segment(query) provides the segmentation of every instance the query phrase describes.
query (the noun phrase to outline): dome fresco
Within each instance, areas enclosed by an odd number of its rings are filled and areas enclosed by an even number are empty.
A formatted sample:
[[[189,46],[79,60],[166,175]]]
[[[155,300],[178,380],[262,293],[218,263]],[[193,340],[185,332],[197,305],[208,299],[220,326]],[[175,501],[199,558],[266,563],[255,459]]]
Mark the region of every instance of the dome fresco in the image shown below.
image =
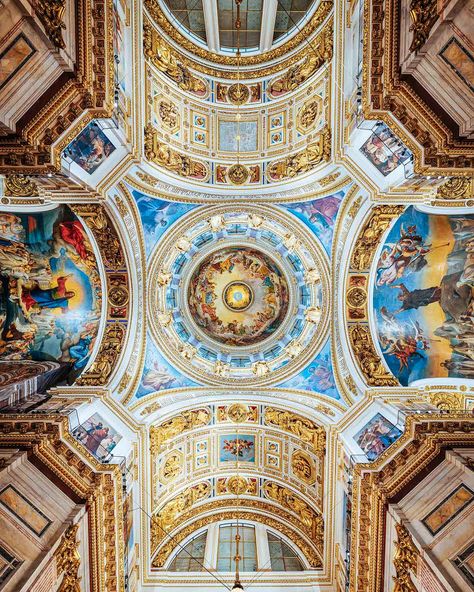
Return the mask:
[[[280,267],[267,255],[255,249],[238,247],[218,250],[207,256],[194,272],[188,288],[189,308],[194,321],[208,336],[217,341],[229,345],[252,345],[262,341],[274,333],[280,326],[287,313],[289,300],[287,282]]]

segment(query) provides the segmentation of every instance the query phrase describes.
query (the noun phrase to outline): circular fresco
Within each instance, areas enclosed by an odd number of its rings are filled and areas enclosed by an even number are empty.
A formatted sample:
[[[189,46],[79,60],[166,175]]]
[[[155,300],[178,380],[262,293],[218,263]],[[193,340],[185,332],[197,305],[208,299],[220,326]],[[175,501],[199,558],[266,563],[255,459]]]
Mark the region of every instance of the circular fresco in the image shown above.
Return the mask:
[[[214,340],[227,345],[247,346],[259,343],[271,336],[281,325],[288,311],[289,296],[287,282],[281,269],[269,256],[258,250],[248,247],[227,247],[211,253],[195,269],[188,287],[188,303],[192,319],[207,336]]]

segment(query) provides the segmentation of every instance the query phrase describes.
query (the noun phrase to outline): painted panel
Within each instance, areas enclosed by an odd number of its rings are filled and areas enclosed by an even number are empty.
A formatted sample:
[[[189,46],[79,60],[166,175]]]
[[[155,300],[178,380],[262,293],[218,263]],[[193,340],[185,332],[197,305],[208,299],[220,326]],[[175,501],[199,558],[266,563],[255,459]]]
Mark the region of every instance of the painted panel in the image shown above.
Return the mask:
[[[392,172],[400,165],[407,161],[411,157],[411,153],[398,139],[384,123],[378,123],[373,130],[372,134],[361,147],[360,150],[364,155],[377,169],[382,175],[387,176]]]
[[[52,522],[46,515],[37,508],[21,493],[11,485],[9,485],[0,492],[0,504],[9,510],[20,521],[39,537],[43,535]]]
[[[3,360],[32,359],[38,361],[53,361],[71,364],[69,382],[73,381],[86,366],[96,338],[101,308],[101,284],[98,269],[93,250],[82,224],[66,205],[52,210],[35,214],[0,212],[0,355]]]
[[[96,170],[115,150],[115,146],[100,128],[97,123],[93,121],[69,144],[65,151],[66,155],[74,162],[80,166],[83,170],[92,175]]]
[[[377,267],[377,273],[373,297],[379,343],[388,366],[404,387],[416,380],[434,377],[452,377],[469,379],[474,377],[474,351],[473,347],[474,329],[473,317],[474,259],[474,215],[450,216],[423,213],[410,206],[397,221],[387,237]]]
[[[290,204],[284,207],[294,214],[308,226],[316,235],[323,245],[329,256],[331,256],[332,241],[335,222],[340,205],[347,191],[347,188],[336,193],[323,198],[305,202]]]
[[[394,442],[398,439],[402,432],[381,414],[377,413],[355,436],[355,440],[366,455],[369,461],[374,460]]]
[[[118,443],[123,437],[112,427],[96,412],[80,426],[74,429],[73,434],[89,451],[100,460],[107,458]]]
[[[439,532],[459,514],[465,508],[469,505],[474,497],[474,493],[466,485],[460,485],[431,512],[421,521],[433,536]]]
[[[221,435],[219,438],[219,458],[220,462],[234,461],[255,462],[255,436],[242,434],[242,435],[233,434],[229,435]]]
[[[474,91],[474,56],[455,38],[451,38],[439,54],[444,61],[471,90]]]
[[[19,34],[0,54],[0,89],[2,89],[8,82],[28,61],[36,51],[30,41],[22,34]]]

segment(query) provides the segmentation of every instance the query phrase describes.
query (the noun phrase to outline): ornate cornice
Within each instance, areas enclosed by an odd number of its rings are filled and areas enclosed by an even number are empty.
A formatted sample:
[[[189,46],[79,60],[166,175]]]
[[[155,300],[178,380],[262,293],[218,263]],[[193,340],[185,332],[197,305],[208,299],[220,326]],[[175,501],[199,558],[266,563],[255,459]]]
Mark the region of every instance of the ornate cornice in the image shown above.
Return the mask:
[[[382,454],[374,463],[355,464],[353,483],[353,517],[351,537],[351,557],[350,588],[351,592],[382,592],[384,588],[384,547],[385,527],[388,504],[396,502],[397,497],[417,484],[424,470],[438,459],[442,459],[445,450],[450,448],[472,446],[474,442],[474,416],[468,412],[452,412],[448,414],[413,415],[407,417],[404,433],[396,443]]]
[[[82,499],[88,510],[88,535],[90,550],[91,592],[116,592],[123,589],[123,573],[122,569],[124,554],[122,496],[122,475],[117,465],[102,465],[68,433],[68,420],[67,416],[49,415],[40,416],[33,415],[0,415],[0,443],[2,447],[18,448],[27,450],[73,493]],[[73,571],[73,565],[67,564],[63,568]],[[68,541],[68,548],[72,543],[72,529]]]
[[[364,52],[363,75],[363,113],[366,119],[384,121],[410,149],[414,155],[414,169],[417,174],[459,174],[469,176],[474,168],[474,141],[455,137],[454,133],[428,105],[419,95],[412,82],[412,77],[402,77],[400,72],[399,53],[400,25],[400,3],[389,0],[372,0],[364,4]],[[417,20],[424,30],[423,36],[429,33],[429,28]],[[431,0],[416,3],[421,6],[431,6]]]
[[[76,38],[78,50],[74,74],[61,77],[61,82],[50,97],[46,96],[49,90],[45,88],[44,101],[37,101],[35,107],[16,133],[0,138],[0,173],[43,175],[60,168],[60,152],[81,130],[92,119],[98,117],[107,117],[111,116],[114,97],[113,72],[114,74],[113,36],[113,5],[112,0],[79,0],[74,3],[75,8],[74,17],[75,30],[73,34]],[[63,47],[62,37],[64,4],[63,0],[54,3],[48,0],[39,0],[35,9],[54,45],[59,48]],[[52,146],[67,130],[72,131],[72,135],[66,135],[59,145]],[[85,110],[89,110],[86,118],[82,117]]]

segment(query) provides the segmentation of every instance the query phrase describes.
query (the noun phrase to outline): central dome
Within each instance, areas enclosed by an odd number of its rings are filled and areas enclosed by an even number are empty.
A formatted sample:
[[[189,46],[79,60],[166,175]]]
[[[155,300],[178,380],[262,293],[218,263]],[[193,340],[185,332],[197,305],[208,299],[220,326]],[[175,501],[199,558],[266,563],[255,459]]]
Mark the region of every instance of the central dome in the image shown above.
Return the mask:
[[[281,269],[269,256],[258,250],[248,247],[237,248],[228,247],[213,252],[200,263],[193,273],[188,290],[188,302],[191,315],[194,321],[205,334],[214,340],[224,344],[246,346],[259,343],[272,335],[281,325],[288,311],[288,286]]]

